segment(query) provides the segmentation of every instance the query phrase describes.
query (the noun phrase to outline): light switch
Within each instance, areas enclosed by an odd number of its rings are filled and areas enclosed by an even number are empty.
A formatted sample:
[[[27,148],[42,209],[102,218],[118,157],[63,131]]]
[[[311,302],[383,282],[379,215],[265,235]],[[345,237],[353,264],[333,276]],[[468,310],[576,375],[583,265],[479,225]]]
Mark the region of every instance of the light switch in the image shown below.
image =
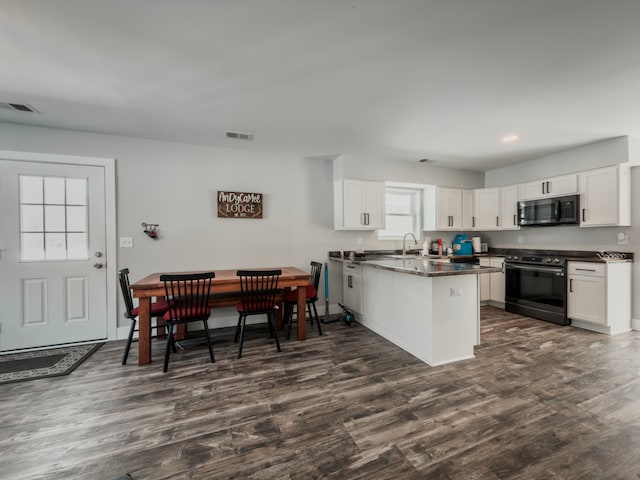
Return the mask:
[[[120,237],[120,248],[132,248],[133,246],[133,238],[131,237]]]

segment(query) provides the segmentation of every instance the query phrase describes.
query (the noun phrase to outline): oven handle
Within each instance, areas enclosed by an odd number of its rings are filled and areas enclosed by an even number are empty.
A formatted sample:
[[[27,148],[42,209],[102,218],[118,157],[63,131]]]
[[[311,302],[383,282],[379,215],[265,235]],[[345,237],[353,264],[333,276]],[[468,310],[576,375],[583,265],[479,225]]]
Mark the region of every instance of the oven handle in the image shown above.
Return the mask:
[[[542,267],[522,265],[508,264],[505,263],[506,268],[509,269],[522,270],[540,272],[544,272],[555,273],[564,275],[564,268],[552,267]]]

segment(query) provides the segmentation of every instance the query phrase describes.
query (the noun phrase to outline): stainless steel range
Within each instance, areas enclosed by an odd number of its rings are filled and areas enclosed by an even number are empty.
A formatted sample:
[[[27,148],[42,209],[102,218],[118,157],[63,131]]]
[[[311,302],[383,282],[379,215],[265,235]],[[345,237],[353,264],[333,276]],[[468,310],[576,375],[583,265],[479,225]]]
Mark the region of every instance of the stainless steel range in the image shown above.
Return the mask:
[[[572,322],[567,317],[567,301],[566,258],[559,256],[549,256],[533,254],[515,254],[506,256],[505,261],[506,282],[505,295],[505,310],[562,325],[568,325]]]

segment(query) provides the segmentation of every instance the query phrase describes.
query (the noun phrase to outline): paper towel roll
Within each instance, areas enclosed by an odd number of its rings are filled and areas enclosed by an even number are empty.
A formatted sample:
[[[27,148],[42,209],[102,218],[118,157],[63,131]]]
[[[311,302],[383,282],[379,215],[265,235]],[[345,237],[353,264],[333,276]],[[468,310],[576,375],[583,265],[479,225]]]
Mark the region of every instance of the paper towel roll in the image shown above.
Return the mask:
[[[480,253],[481,251],[481,237],[472,237],[472,242],[473,252],[476,253]]]

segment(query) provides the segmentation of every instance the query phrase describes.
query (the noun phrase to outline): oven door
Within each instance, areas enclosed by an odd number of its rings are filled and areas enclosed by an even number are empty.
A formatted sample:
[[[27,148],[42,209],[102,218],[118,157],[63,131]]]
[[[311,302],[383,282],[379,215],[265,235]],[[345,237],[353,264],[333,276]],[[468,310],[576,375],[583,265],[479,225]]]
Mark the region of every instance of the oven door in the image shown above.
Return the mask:
[[[568,325],[571,321],[567,318],[566,309],[567,288],[564,267],[521,264],[505,262],[506,277],[505,308],[508,311],[525,315],[563,325]]]

